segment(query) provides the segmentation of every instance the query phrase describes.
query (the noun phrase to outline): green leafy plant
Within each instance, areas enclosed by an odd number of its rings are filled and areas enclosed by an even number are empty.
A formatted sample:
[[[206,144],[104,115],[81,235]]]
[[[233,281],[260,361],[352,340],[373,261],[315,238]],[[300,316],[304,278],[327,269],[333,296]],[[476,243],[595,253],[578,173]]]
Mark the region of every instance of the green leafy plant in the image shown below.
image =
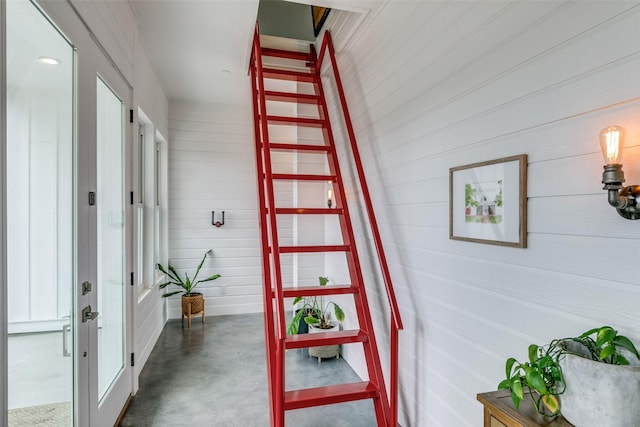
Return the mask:
[[[340,322],[344,321],[345,313],[339,305],[332,301],[325,302],[323,297],[314,297],[296,297],[293,301],[294,306],[299,305],[295,315],[287,325],[287,334],[292,335],[297,335],[301,319],[303,319],[306,324],[315,326],[322,329],[329,329],[333,326],[328,319],[329,308],[333,306],[333,311],[336,319]],[[327,277],[319,276],[319,286],[326,286],[330,280]]]
[[[531,344],[528,349],[528,362],[521,363],[514,358],[508,358],[505,366],[506,378],[500,382],[498,389],[510,389],[512,401],[517,410],[527,391],[537,411],[546,417],[555,417],[561,413],[561,404],[558,397],[565,391],[566,387],[560,363],[561,358],[566,354],[572,354],[609,364],[628,365],[630,361],[619,351],[623,348],[640,359],[640,355],[634,345],[626,336],[618,335],[618,331],[608,326],[602,326],[585,332],[579,336],[552,340],[549,344],[542,346]],[[578,353],[572,350],[571,342],[579,344],[579,348],[585,348],[585,354]]]
[[[206,258],[213,250],[208,250],[204,255],[201,262],[199,264],[193,277],[191,279],[186,272],[183,279],[180,275],[170,263],[167,269],[159,263],[157,265],[158,269],[167,276],[167,281],[161,284],[158,288],[163,289],[170,285],[175,285],[180,287],[183,289],[162,294],[162,297],[169,297],[176,294],[181,293],[187,296],[191,296],[195,287],[200,283],[215,280],[222,276],[215,274],[206,278],[197,281],[197,277],[203,265]]]

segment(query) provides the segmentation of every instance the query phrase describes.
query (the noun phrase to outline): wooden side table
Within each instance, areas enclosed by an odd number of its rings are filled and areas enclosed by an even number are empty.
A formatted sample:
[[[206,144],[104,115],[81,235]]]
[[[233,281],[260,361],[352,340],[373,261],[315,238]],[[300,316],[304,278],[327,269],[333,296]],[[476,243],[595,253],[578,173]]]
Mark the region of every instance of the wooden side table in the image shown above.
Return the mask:
[[[574,427],[561,416],[552,420],[547,420],[537,412],[528,395],[522,400],[519,407],[519,411],[515,411],[509,390],[505,389],[492,392],[478,394],[476,399],[484,405],[484,427],[536,427],[540,426],[547,427]]]

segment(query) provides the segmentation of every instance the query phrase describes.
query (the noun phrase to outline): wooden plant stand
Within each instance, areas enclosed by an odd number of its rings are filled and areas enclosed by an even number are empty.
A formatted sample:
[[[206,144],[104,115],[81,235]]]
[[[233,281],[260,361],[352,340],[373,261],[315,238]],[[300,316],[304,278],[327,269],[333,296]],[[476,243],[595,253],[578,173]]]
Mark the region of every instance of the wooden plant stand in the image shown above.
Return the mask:
[[[197,315],[201,313],[202,317],[202,323],[205,324],[205,308],[204,299],[201,293],[197,295],[188,296],[182,295],[182,324],[184,327],[184,320],[187,316],[187,323],[189,329],[191,326],[191,320],[192,316]]]

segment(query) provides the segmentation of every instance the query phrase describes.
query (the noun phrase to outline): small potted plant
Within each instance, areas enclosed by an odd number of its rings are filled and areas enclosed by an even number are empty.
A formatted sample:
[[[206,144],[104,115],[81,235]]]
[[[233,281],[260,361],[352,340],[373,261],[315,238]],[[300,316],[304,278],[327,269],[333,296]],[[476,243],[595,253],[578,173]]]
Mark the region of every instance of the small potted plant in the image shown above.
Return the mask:
[[[287,326],[287,334],[292,335],[299,333],[301,323],[304,322],[309,328],[310,333],[326,332],[339,329],[339,322],[344,321],[345,314],[341,307],[333,301],[325,301],[324,297],[312,296],[314,297],[296,297],[293,301],[293,305],[298,307],[293,317]],[[313,357],[317,357],[319,363],[323,357],[339,357],[339,345],[332,345],[330,346],[309,347],[309,354]],[[319,276],[319,286],[326,286],[330,280],[326,277]],[[336,321],[333,321],[329,316],[331,307]]]
[[[191,279],[185,271],[184,279],[175,269],[170,263],[166,269],[159,262],[157,265],[158,269],[167,276],[167,281],[161,284],[158,288],[163,289],[170,285],[176,285],[183,289],[162,294],[162,297],[166,298],[177,294],[182,293],[182,323],[186,315],[188,322],[188,327],[191,328],[191,316],[202,312],[202,321],[204,324],[205,310],[204,299],[202,293],[192,291],[199,283],[215,280],[221,276],[219,274],[215,274],[206,278],[199,280],[197,278],[206,258],[213,250],[208,250],[204,255],[195,272],[194,276]]]
[[[513,358],[509,358],[506,363],[506,379],[499,384],[498,389],[510,389],[514,405],[518,410],[521,400],[525,398],[525,393],[529,394],[537,411],[546,417],[552,418],[562,414],[568,421],[581,426],[621,426],[640,425],[640,408],[634,400],[640,393],[640,355],[632,342],[609,325],[589,330],[577,337],[555,339],[545,346],[530,345],[528,351],[529,361],[522,363]]]

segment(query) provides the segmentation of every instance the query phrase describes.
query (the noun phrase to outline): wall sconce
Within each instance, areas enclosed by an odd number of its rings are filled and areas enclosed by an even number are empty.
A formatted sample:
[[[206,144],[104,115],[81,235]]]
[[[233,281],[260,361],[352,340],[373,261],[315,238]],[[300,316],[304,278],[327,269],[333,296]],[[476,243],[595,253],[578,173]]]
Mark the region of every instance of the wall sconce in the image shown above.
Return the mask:
[[[218,228],[225,224],[224,223],[225,212],[223,210],[221,216],[221,220],[217,221],[215,219],[215,211],[212,211],[212,225],[213,225]]]
[[[638,205],[638,199],[640,196],[640,185],[624,186],[621,184],[625,181],[621,163],[620,161],[624,145],[624,139],[625,133],[623,128],[619,126],[609,126],[600,131],[600,143],[602,152],[606,163],[602,177],[603,189],[608,190],[608,201],[610,205],[614,207],[621,216],[627,219],[640,219],[640,208]]]
[[[329,188],[327,191],[327,205],[330,209],[332,207],[333,203],[333,192],[332,188]]]

